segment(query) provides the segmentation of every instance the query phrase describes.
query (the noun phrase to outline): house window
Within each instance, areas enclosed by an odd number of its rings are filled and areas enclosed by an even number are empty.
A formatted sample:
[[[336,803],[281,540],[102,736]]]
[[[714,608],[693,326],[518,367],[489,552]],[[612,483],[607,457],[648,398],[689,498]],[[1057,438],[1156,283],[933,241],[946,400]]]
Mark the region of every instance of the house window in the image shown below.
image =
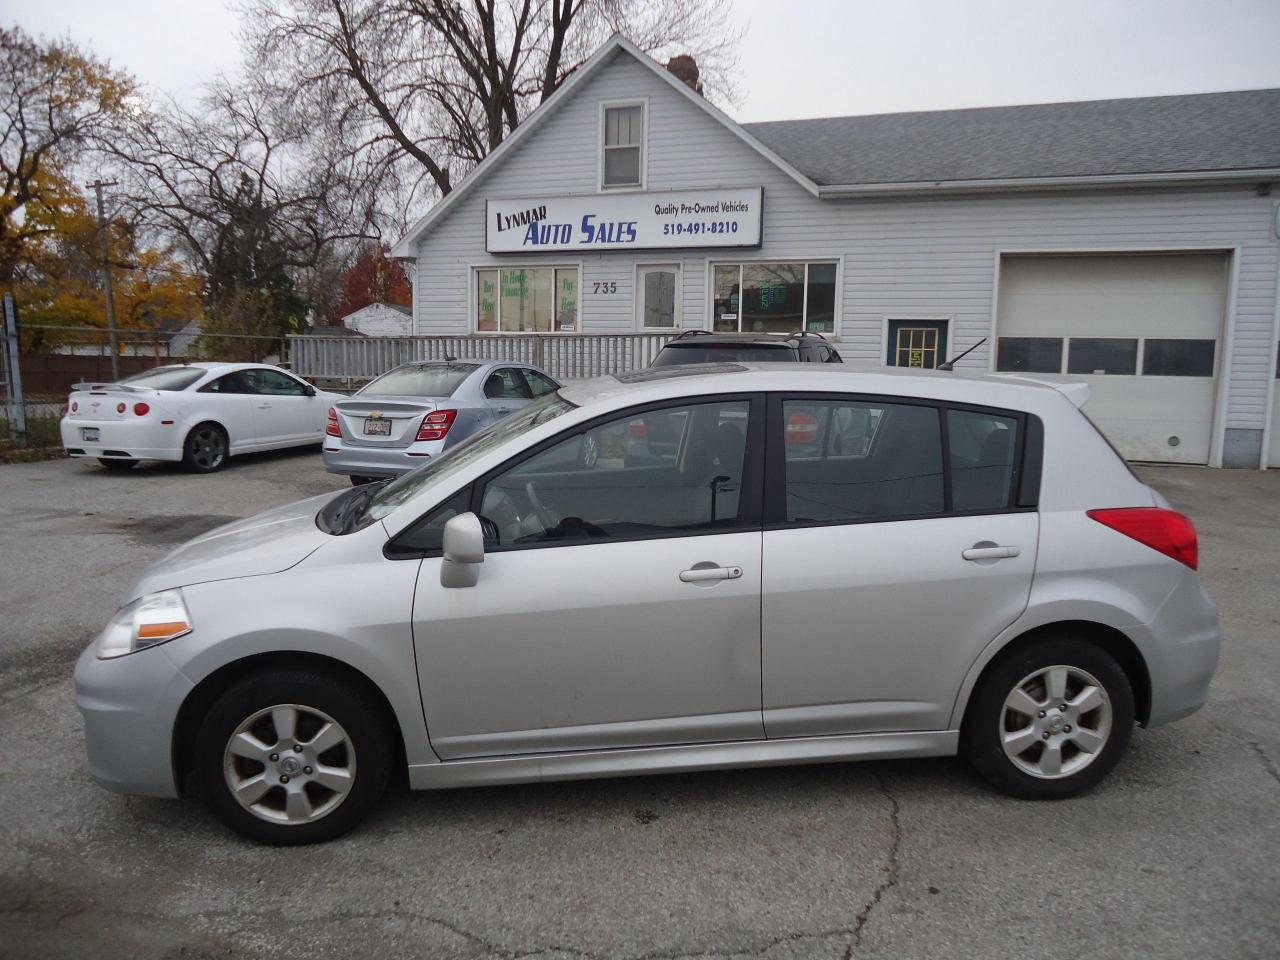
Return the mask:
[[[476,302],[475,330],[482,333],[575,332],[578,326],[578,267],[514,267],[510,268],[476,270]]]
[[[716,264],[713,269],[713,307],[712,328],[718,332],[796,332],[801,330],[829,334],[835,331],[836,265],[832,262],[800,262],[758,262],[739,264]]]
[[[643,102],[625,105],[607,106],[603,108],[603,127],[601,173],[601,185],[604,189],[638,187],[643,185],[645,109]]]

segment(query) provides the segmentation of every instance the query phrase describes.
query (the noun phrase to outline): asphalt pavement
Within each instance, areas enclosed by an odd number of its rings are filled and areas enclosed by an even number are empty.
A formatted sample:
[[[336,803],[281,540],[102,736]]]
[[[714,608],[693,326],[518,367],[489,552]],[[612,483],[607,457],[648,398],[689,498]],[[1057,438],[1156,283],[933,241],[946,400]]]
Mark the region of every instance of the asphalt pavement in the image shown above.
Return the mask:
[[[1141,473],[1198,523],[1203,575],[1222,612],[1226,647],[1207,707],[1186,721],[1136,734],[1127,756],[1101,789],[1070,802],[1031,804],[1000,797],[955,759],[841,764],[393,795],[360,830],[336,843],[294,850],[258,847],[230,833],[197,803],[121,797],[95,787],[84,770],[81,720],[73,704],[71,669],[137,572],[177,543],[226,521],[347,484],[324,473],[318,452],[235,458],[221,474],[193,477],[171,466],[151,466],[122,475],[68,460],[0,468],[0,957],[291,958],[793,958],[1275,958],[1280,945],[1280,473],[1144,467]]]

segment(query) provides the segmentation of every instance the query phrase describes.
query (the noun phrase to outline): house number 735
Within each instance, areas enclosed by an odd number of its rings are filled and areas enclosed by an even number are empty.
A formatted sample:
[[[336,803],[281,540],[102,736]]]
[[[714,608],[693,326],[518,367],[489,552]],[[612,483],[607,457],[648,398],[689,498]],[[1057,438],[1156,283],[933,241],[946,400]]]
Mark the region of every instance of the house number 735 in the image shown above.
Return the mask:
[[[593,282],[593,293],[598,295],[601,294],[616,294],[617,290],[617,283],[613,281],[606,282]]]

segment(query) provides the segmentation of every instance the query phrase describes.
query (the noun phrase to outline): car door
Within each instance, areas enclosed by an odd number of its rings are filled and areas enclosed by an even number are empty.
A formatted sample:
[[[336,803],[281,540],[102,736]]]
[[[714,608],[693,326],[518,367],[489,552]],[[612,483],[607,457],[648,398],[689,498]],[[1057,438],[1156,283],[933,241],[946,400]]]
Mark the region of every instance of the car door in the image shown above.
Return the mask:
[[[476,586],[449,590],[440,585],[440,558],[428,556],[421,565],[414,607],[414,642],[425,715],[433,747],[443,759],[752,739],[764,736],[760,710],[760,438],[764,402],[740,397],[702,399],[619,414],[556,439],[479,481],[468,496],[486,532],[486,552]],[[645,424],[658,418],[682,422],[680,444],[652,451],[642,440]]]
[[[959,409],[901,398],[803,395],[771,397],[762,586],[762,657],[764,722],[769,738],[888,731],[946,729],[962,679],[983,648],[1020,615],[1028,599],[1038,540],[1038,517],[1034,503],[1038,472],[1023,461],[1028,438],[1039,422],[1020,414],[976,408]]]
[[[310,439],[319,441],[322,437],[313,408],[315,397],[305,384],[279,371],[266,368],[251,368],[243,371],[245,379],[252,389],[255,426],[259,442],[264,445],[286,445]]]
[[[520,370],[513,367],[500,367],[492,371],[486,378],[484,389],[487,404],[494,419],[500,419],[529,403],[532,398],[529,388]]]
[[[203,385],[196,391],[194,408],[187,410],[184,402],[184,415],[191,427],[205,420],[211,420],[221,424],[228,433],[229,451],[235,453],[254,448],[257,444],[251,388],[242,375],[243,371],[235,371],[217,378]]]

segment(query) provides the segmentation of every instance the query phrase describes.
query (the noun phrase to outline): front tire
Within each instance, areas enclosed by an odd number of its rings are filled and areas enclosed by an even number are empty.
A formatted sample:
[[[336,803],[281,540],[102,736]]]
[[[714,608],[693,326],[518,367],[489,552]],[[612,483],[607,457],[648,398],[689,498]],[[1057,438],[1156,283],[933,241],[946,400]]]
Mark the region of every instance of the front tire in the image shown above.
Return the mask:
[[[98,458],[99,462],[104,468],[114,471],[125,471],[133,469],[139,461],[135,459],[109,458]]]
[[[276,845],[294,845],[327,841],[350,831],[380,799],[388,781],[392,755],[387,728],[369,694],[358,686],[321,670],[281,668],[254,674],[233,685],[213,705],[196,734],[194,768],[198,790],[210,807],[228,826],[249,839]]]
[[[1126,674],[1114,658],[1094,642],[1065,633],[1032,641],[995,661],[982,676],[970,702],[962,734],[962,748],[972,765],[996,788],[1012,796],[1031,800],[1062,799],[1082,794],[1100,782],[1118,762],[1130,739],[1135,717],[1134,695]]]
[[[224,429],[215,423],[201,423],[191,430],[184,441],[183,452],[183,464],[189,471],[197,473],[210,473],[222,468],[228,455],[229,444],[227,435]]]

